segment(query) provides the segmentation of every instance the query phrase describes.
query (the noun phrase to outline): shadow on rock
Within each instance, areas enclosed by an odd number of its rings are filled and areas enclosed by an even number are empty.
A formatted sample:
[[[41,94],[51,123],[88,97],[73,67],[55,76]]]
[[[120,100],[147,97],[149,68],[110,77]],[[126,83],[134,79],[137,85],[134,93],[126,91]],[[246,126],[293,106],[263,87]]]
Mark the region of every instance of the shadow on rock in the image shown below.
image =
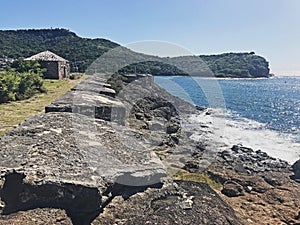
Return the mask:
[[[1,198],[5,203],[2,213],[5,215],[21,211],[29,210],[37,208],[51,208],[64,209],[75,225],[91,224],[89,223],[101,213],[101,195],[99,195],[98,189],[75,184],[61,183],[56,183],[28,184],[22,182],[26,175],[14,172],[9,174],[5,175],[5,182],[1,194]]]

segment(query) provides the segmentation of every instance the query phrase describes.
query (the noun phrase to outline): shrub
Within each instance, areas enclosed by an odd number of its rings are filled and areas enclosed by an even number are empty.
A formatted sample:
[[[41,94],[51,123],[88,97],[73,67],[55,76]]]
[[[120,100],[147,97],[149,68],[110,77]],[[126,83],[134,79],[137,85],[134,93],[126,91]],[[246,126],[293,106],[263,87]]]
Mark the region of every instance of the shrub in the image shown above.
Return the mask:
[[[19,60],[15,63],[13,63],[12,68],[8,70],[0,72],[0,103],[11,101],[26,99],[31,97],[35,94],[39,92],[45,92],[45,88],[43,86],[43,78],[42,80],[44,70],[40,69],[38,63],[34,61],[23,61]]]

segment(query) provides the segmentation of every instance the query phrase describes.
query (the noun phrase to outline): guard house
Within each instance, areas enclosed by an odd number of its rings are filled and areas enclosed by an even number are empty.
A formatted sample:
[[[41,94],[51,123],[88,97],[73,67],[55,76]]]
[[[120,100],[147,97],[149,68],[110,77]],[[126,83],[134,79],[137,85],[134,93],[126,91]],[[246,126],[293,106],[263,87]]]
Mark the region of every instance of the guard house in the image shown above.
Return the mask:
[[[70,68],[69,61],[61,57],[50,51],[45,51],[40,53],[39,53],[30,57],[25,59],[26,60],[36,60],[40,63],[41,67],[42,68],[46,68],[47,70],[45,73],[44,78],[47,79],[60,79],[69,78],[70,70]]]

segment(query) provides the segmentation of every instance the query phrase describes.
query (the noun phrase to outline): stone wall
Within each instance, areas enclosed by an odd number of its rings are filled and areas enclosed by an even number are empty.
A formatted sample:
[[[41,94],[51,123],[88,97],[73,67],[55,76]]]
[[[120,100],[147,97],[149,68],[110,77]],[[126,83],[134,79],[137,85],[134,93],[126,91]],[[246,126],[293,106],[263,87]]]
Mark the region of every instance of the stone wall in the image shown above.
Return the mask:
[[[41,67],[47,69],[44,76],[45,79],[61,79],[68,78],[70,73],[70,67],[68,62],[67,61],[63,62],[65,61],[58,62],[60,61],[40,61],[40,63]]]
[[[61,79],[68,78],[70,73],[70,66],[68,62],[66,61],[60,61],[62,62],[58,62],[58,67],[59,79]]]

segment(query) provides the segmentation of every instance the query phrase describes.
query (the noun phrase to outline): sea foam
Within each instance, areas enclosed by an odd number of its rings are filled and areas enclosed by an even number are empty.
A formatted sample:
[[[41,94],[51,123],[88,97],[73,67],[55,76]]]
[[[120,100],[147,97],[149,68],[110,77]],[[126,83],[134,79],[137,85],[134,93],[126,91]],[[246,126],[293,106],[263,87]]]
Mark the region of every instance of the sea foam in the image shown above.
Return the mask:
[[[218,109],[209,109],[208,111],[198,114],[194,114],[189,117],[185,126],[185,128],[193,131],[191,138],[197,141],[208,141],[213,142],[216,147],[218,147],[218,151],[221,151],[234,145],[240,144],[246,147],[250,147],[254,150],[261,150],[269,154],[270,156],[282,159],[288,161],[289,163],[293,163],[300,158],[300,143],[295,142],[289,134],[282,134],[274,130],[266,129],[264,124],[245,118],[240,118],[237,120],[230,119],[230,114]]]

